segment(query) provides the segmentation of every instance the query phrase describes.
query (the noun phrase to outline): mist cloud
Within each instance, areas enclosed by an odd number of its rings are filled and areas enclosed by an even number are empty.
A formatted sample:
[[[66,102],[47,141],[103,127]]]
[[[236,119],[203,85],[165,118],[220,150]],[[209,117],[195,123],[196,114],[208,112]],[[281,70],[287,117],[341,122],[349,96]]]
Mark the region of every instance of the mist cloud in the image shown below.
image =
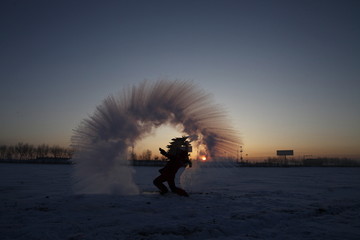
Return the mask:
[[[117,95],[110,95],[98,106],[93,114],[82,121],[74,131],[72,138],[72,144],[77,150],[73,159],[76,164],[74,175],[76,191],[86,193],[103,193],[136,194],[140,191],[132,179],[133,170],[129,164],[127,157],[128,149],[153,131],[153,129],[165,124],[176,126],[182,126],[182,131],[185,135],[189,135],[195,146],[203,146],[209,157],[215,159],[225,152],[235,155],[240,141],[238,135],[230,125],[224,110],[212,101],[211,95],[206,93],[190,81],[172,81],[163,80],[153,83],[145,82],[127,89]]]

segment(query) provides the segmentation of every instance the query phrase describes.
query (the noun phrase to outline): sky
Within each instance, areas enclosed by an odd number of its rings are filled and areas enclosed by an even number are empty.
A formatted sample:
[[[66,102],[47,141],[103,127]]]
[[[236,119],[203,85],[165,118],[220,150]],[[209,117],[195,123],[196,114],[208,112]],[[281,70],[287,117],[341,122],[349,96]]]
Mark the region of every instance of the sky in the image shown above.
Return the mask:
[[[127,87],[141,83],[145,79],[152,81],[162,79],[191,81],[213,95],[214,101],[225,108],[233,125],[242,138],[244,158],[274,157],[278,149],[293,149],[296,157],[310,156],[360,157],[360,14],[360,1],[340,1],[276,1],[263,0],[243,1],[218,0],[168,1],[49,1],[3,0],[0,4],[0,80],[0,144],[14,144],[18,142],[69,146],[73,131],[83,119],[91,115],[104,98]],[[168,126],[163,126],[138,145],[145,148],[165,147],[168,141],[181,132]]]

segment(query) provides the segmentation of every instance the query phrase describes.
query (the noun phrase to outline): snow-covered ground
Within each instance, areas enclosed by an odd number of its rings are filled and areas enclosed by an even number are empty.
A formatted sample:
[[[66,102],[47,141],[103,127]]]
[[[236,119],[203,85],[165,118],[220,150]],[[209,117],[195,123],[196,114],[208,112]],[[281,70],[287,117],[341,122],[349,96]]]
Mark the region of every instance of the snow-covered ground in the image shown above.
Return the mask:
[[[190,194],[189,198],[172,195],[161,196],[150,192],[156,190],[152,185],[152,179],[157,176],[158,167],[136,167],[135,180],[143,193],[139,195],[126,196],[112,195],[77,195],[72,193],[71,180],[72,165],[1,164],[0,165],[0,239],[7,239],[221,239],[360,239],[360,168],[206,168],[185,170],[181,181]]]

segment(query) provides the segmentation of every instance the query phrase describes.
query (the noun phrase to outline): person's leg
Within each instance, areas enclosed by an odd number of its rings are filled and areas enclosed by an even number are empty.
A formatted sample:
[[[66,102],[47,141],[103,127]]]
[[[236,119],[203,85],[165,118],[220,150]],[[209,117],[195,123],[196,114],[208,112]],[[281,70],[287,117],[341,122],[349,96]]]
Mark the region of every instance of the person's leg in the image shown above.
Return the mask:
[[[162,175],[158,176],[155,180],[154,178],[153,184],[158,188],[159,188],[161,194],[164,194],[168,192],[168,188],[162,183],[165,182],[167,179]]]
[[[180,188],[176,187],[174,178],[175,178],[175,176],[171,178],[170,177],[167,181],[170,188],[172,192],[173,192],[181,196],[189,196],[187,192],[184,190]]]
[[[175,184],[175,182],[174,177],[176,176],[172,177],[171,177],[167,179],[168,184],[172,192],[176,192],[177,188]]]

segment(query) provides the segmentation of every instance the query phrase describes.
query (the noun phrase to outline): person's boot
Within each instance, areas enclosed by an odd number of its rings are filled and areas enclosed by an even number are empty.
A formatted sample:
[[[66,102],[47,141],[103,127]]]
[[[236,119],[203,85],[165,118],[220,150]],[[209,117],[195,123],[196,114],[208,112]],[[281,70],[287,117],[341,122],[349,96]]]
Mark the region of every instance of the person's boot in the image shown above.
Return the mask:
[[[174,191],[172,191],[181,196],[183,196],[189,197],[189,194],[184,190],[180,188],[178,188]]]

